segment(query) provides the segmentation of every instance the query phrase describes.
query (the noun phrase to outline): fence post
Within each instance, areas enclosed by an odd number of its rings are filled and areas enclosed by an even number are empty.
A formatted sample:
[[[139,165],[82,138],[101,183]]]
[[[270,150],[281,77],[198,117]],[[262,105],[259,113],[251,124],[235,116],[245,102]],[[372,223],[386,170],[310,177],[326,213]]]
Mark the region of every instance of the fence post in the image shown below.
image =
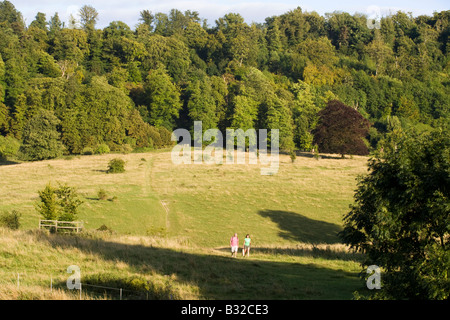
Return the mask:
[[[120,288],[120,300],[122,300],[122,288]]]

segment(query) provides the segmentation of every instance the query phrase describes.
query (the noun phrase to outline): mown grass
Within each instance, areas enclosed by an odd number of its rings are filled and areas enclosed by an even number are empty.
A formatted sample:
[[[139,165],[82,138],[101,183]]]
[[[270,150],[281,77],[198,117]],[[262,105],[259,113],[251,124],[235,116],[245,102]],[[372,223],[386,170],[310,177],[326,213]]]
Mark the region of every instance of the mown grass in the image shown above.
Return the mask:
[[[15,209],[22,214],[20,231],[14,232],[3,229],[0,234],[0,276],[3,280],[0,298],[35,299],[51,299],[56,296],[47,293],[51,276],[56,289],[64,289],[68,265],[80,265],[85,280],[92,284],[128,288],[131,292],[138,291],[136,298],[167,299],[349,299],[362,284],[358,277],[360,257],[349,253],[336,235],[342,228],[342,219],[353,199],[357,175],[365,172],[367,158],[339,159],[328,157],[317,160],[311,157],[299,156],[293,164],[288,155],[281,155],[278,174],[263,177],[260,173],[261,166],[248,164],[174,165],[171,161],[170,152],[153,152],[140,154],[85,156],[30,163],[13,164],[0,166],[0,211]],[[34,207],[37,200],[37,192],[49,184],[65,183],[78,189],[83,201],[78,219],[85,222],[85,234],[78,236],[51,235],[36,231],[39,216]],[[230,259],[228,241],[235,231],[242,240],[247,232],[252,236],[251,258]],[[125,160],[125,173],[106,174],[108,162],[117,156]],[[116,291],[102,292],[97,293],[86,291],[86,299],[118,298]],[[13,289],[17,273],[22,273],[21,289]],[[94,231],[105,224],[112,233]],[[102,200],[98,197],[100,189],[106,193],[106,199]],[[61,291],[61,299],[74,297]],[[42,295],[37,294],[42,287]]]

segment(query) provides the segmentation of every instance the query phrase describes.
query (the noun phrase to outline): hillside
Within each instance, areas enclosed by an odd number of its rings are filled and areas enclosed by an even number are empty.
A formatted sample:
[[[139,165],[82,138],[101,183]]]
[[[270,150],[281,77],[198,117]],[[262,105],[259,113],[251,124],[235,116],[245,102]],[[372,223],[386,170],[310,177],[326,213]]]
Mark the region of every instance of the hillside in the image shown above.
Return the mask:
[[[227,13],[211,26],[204,22],[197,11],[172,9],[169,14],[142,10],[135,26],[127,26],[119,17],[102,30],[95,27],[99,14],[93,6],[83,6],[78,14],[66,25],[56,13],[49,18],[42,12],[36,12],[36,18],[27,26],[12,1],[0,1],[0,158],[18,157],[24,160],[42,160],[56,157],[62,154],[85,154],[107,149],[117,152],[146,148],[160,148],[170,144],[170,133],[177,128],[193,129],[194,121],[203,121],[203,129],[219,128],[223,132],[228,128],[280,129],[280,148],[287,150],[299,149],[308,151],[314,148],[313,132],[318,122],[317,114],[328,102],[336,99],[355,109],[373,125],[366,135],[371,151],[379,149],[399,130],[431,131],[445,125],[449,117],[449,54],[448,49],[449,11],[436,12],[431,16],[414,17],[402,11],[379,18],[376,29],[365,15],[335,12],[322,15],[297,8],[280,15],[266,18],[263,24],[247,24],[239,13]],[[42,135],[42,129],[54,129],[50,153],[34,147],[50,142],[32,140]],[[41,128],[43,108],[51,128]]]
[[[356,175],[364,173],[366,158],[341,159],[323,156],[320,160],[300,155],[293,164],[287,155],[281,155],[279,173],[272,176],[260,176],[259,165],[192,165],[174,166],[170,160],[170,151],[139,154],[88,156],[0,166],[0,174],[3,178],[0,188],[0,210],[17,209],[22,215],[22,231],[1,230],[1,278],[13,285],[18,273],[23,273],[23,290],[33,290],[29,294],[41,297],[40,289],[48,288],[50,275],[54,273],[55,285],[67,278],[66,269],[71,264],[81,265],[87,283],[131,288],[130,280],[140,289],[139,281],[154,281],[158,292],[153,298],[167,298],[164,293],[169,282],[173,295],[179,298],[263,298],[286,299],[348,299],[363,283],[358,279],[359,265],[357,256],[349,253],[340,243],[336,233],[341,230],[342,216],[347,212],[356,184]],[[86,231],[80,236],[49,235],[36,231],[39,217],[34,208],[37,198],[37,190],[41,190],[49,181],[53,184],[60,182],[76,187],[84,202],[80,208],[79,220],[85,221]],[[230,259],[228,240],[237,231],[242,240],[246,233],[251,234],[253,246],[250,258]],[[108,161],[114,156],[126,160],[126,172],[122,174],[105,174]],[[15,292],[14,285],[3,288],[3,298],[12,296],[25,298],[28,293]],[[234,275],[248,271],[253,276],[234,281]],[[108,196],[108,200],[99,200],[97,194],[101,187]],[[95,231],[104,224],[112,231]]]
[[[261,165],[244,164],[202,165],[174,165],[171,161],[170,152],[155,152],[139,154],[88,156],[0,166],[2,181],[0,187],[1,201],[0,210],[17,210],[23,214],[23,228],[37,228],[39,216],[34,207],[38,198],[37,190],[42,190],[49,182],[54,185],[65,183],[76,188],[83,198],[79,219],[84,221],[87,229],[95,229],[104,224],[112,230],[123,234],[146,235],[160,230],[170,236],[183,237],[200,246],[207,240],[210,246],[224,244],[233,232],[251,233],[256,241],[266,244],[275,243],[291,244],[296,242],[333,243],[338,241],[335,234],[340,230],[343,215],[348,211],[356,185],[356,176],[365,172],[366,157],[356,157],[349,159],[324,158],[320,160],[305,156],[299,158],[292,164],[288,155],[280,155],[280,167],[278,173],[272,176],[261,176],[260,171]],[[122,174],[106,174],[108,161],[116,157],[126,160],[126,172]],[[99,200],[98,192],[101,188],[106,192],[108,200]]]

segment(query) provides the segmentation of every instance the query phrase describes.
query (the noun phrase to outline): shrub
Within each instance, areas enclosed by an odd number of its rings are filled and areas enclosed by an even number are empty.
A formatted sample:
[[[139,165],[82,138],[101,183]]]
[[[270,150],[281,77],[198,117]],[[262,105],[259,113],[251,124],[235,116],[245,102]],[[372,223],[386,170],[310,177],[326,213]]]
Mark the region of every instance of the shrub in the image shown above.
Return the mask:
[[[100,189],[98,192],[98,199],[101,200],[106,200],[107,198],[107,194],[105,190],[104,189]]]
[[[16,211],[17,210],[13,210],[10,212],[4,212],[0,217],[0,225],[15,230],[19,229],[20,225],[20,220],[21,214]]]
[[[123,144],[121,147],[121,152],[125,154],[131,153],[133,151],[133,147],[129,144]]]
[[[113,230],[104,224],[103,224],[98,228],[96,229],[97,231],[106,232],[113,233]]]
[[[86,147],[82,150],[82,154],[85,155],[93,155],[94,153],[94,152],[93,148],[90,147]]]
[[[109,162],[108,167],[107,173],[121,173],[125,172],[125,167],[124,169],[125,163],[125,161],[116,157]]]
[[[95,151],[96,154],[105,154],[110,152],[110,149],[108,145],[104,143],[98,145],[96,150]]]
[[[291,162],[294,163],[296,159],[296,152],[294,151],[290,151],[290,155],[289,153],[291,160]]]
[[[320,158],[319,152],[319,149],[317,145],[315,145],[313,149],[314,151],[314,159],[319,160],[320,160],[321,156]]]

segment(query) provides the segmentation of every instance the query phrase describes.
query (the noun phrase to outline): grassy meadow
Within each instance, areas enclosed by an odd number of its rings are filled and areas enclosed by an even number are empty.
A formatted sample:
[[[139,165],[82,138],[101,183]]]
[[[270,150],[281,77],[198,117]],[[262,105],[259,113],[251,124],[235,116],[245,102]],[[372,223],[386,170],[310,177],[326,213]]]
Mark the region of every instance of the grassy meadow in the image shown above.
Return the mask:
[[[362,288],[364,284],[358,276],[360,256],[350,252],[339,241],[337,234],[342,228],[342,219],[353,199],[357,175],[365,173],[367,157],[342,158],[323,155],[319,161],[306,154],[298,156],[293,164],[289,156],[281,154],[278,174],[267,176],[260,175],[260,165],[210,164],[173,165],[169,150],[159,152],[83,156],[37,162],[0,165],[0,211],[15,209],[22,214],[20,231],[0,229],[0,299],[75,299],[80,298],[64,288],[68,275],[66,270],[69,265],[79,265],[82,271],[82,283],[125,289],[123,298],[174,299],[351,299],[354,291]],[[80,206],[78,219],[85,222],[85,231],[79,236],[55,235],[37,230],[39,216],[34,207],[38,199],[38,192],[49,182],[54,185],[65,183],[77,189],[84,203]],[[248,232],[253,240],[250,258],[231,258],[228,244],[233,232],[238,232],[241,242]],[[96,292],[86,287],[82,299],[119,299],[115,289]],[[125,174],[106,174],[107,163],[116,156],[126,161]],[[100,200],[97,193],[103,189],[107,199]],[[102,232],[95,230],[104,225],[110,231]],[[20,286],[16,286],[19,272]],[[50,278],[54,288],[50,292]]]

